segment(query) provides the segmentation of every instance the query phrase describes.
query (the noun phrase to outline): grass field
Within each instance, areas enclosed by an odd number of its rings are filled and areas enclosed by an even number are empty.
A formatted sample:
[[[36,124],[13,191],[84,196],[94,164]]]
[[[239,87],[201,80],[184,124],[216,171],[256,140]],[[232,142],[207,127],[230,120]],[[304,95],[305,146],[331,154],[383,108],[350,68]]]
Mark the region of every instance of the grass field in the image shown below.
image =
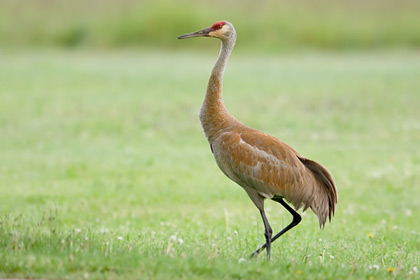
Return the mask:
[[[216,57],[218,43],[214,42],[214,53],[150,52],[31,51],[0,53],[0,277],[56,279],[385,279],[419,279],[420,259],[420,187],[420,54],[416,52],[384,52],[341,54],[308,53],[283,56],[234,53],[228,66],[225,79],[225,103],[232,113],[245,123],[275,136],[290,144],[303,155],[321,162],[333,173],[339,192],[337,211],[332,223],[320,231],[317,219],[310,210],[305,213],[301,225],[273,244],[271,261],[267,262],[262,254],[257,260],[249,260],[247,255],[264,242],[263,226],[258,212],[243,190],[230,181],[218,170],[198,122],[198,115],[211,67]],[[275,232],[289,223],[292,218],[279,205],[268,201],[266,205],[269,219]]]

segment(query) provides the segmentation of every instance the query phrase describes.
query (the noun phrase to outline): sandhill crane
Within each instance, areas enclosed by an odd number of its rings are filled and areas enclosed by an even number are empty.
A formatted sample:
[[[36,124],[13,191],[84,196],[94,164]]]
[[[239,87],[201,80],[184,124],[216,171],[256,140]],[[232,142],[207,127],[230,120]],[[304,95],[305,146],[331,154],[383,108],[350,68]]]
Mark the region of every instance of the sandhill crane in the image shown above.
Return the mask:
[[[204,101],[199,116],[205,134],[210,144],[211,150],[218,165],[225,175],[241,186],[247,193],[260,212],[264,224],[266,243],[250,255],[257,256],[262,250],[267,249],[267,258],[270,259],[270,244],[301,221],[301,216],[282,199],[285,199],[298,210],[302,207],[304,212],[309,206],[318,217],[320,226],[323,229],[328,216],[330,221],[334,214],[337,201],[337,190],[332,177],[328,170],[319,163],[303,157],[288,145],[274,137],[244,125],[229,113],[223,102],[222,93],[222,86],[224,71],[228,60],[236,41],[236,32],[233,25],[226,21],[218,21],[210,27],[194,32],[179,36],[178,39],[197,37],[213,37],[221,40],[221,49],[217,60],[211,72]],[[273,237],[272,230],[264,212],[264,199],[271,199],[281,204],[293,215],[293,221]]]

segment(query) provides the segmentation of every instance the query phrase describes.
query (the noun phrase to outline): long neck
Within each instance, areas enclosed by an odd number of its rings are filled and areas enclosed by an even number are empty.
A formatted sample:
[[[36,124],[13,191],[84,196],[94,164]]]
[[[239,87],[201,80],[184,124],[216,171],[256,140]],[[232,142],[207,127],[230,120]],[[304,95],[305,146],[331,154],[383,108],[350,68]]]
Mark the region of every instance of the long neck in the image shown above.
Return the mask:
[[[235,43],[235,37],[230,40],[222,40],[220,52],[217,60],[212,70],[211,75],[209,80],[205,97],[200,113],[200,120],[205,134],[210,142],[217,134],[217,132],[224,128],[229,126],[234,119],[234,117],[230,115],[225,106],[223,100],[223,76],[226,65]]]

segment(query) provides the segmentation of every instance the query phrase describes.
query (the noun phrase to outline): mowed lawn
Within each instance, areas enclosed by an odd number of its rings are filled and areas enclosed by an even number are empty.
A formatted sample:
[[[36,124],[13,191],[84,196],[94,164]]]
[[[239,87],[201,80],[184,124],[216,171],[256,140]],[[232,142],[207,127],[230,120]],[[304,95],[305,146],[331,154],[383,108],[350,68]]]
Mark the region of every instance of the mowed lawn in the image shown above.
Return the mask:
[[[420,54],[416,52],[392,52],[333,54],[313,53],[259,55],[242,52],[232,54],[225,76],[225,102],[231,113],[246,124],[276,136],[293,147],[304,156],[319,161],[329,168],[337,183],[339,198],[335,218],[320,231],[316,216],[309,210],[304,213],[302,223],[273,244],[271,262],[262,254],[255,260],[248,259],[249,254],[265,241],[262,222],[258,211],[242,189],[229,180],[218,170],[198,120],[198,114],[205,91],[208,77],[217,55],[218,44],[214,43],[214,52],[172,52],[128,51],[124,52],[60,51],[2,52],[0,58],[0,277],[56,279],[392,279],[420,279]],[[291,216],[278,203],[266,201],[267,215],[275,232],[291,222]]]

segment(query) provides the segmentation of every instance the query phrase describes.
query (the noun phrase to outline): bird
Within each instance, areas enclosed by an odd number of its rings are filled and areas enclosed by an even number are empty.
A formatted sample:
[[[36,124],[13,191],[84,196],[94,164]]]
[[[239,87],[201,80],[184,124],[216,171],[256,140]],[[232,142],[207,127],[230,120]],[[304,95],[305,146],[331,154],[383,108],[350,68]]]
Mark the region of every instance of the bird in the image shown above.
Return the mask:
[[[221,39],[221,46],[219,55],[211,72],[199,117],[204,133],[209,143],[217,165],[225,175],[243,188],[259,211],[264,225],[265,244],[261,246],[250,255],[255,257],[266,248],[268,261],[271,256],[271,243],[301,222],[301,216],[297,211],[302,207],[304,212],[309,207],[318,218],[321,230],[325,225],[327,219],[331,220],[334,215],[338,197],[336,185],[331,174],[324,166],[317,162],[302,156],[289,145],[270,135],[245,125],[229,113],[223,102],[223,79],[226,66],[236,41],[236,32],[232,23],[224,20],[216,22],[207,28],[179,36],[178,39],[184,39],[198,37],[209,37]],[[267,198],[281,204],[293,217],[292,221],[278,233],[274,235],[264,210],[264,202]]]

